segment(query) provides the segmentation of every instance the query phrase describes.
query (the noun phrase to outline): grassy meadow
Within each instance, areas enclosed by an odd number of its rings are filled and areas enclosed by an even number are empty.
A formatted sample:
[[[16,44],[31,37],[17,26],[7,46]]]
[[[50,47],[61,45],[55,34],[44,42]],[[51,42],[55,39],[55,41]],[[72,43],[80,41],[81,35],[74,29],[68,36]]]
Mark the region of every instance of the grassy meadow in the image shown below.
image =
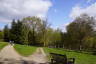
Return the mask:
[[[24,45],[15,44],[14,47],[19,54],[23,56],[27,56],[31,55],[36,51],[37,47]]]
[[[94,55],[82,53],[73,51],[69,51],[61,49],[48,48],[44,48],[44,51],[48,54],[49,53],[53,53],[64,54],[62,55],[66,54],[68,58],[75,58],[75,64],[96,64],[96,56]]]

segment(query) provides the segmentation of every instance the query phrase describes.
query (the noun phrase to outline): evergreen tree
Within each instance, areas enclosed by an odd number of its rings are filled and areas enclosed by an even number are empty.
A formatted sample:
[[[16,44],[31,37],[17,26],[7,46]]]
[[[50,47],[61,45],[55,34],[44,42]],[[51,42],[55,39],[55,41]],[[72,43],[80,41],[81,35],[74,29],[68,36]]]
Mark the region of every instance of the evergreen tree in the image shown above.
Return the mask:
[[[9,30],[8,25],[5,25],[4,30],[4,40],[5,42],[9,42]]]
[[[0,41],[3,41],[3,32],[4,31],[0,30]]]
[[[19,20],[18,20],[15,28],[16,32],[16,36],[17,34],[15,42],[21,44],[22,31],[23,27],[22,29],[23,23]]]
[[[11,24],[10,35],[10,40],[15,42],[17,34],[16,36],[16,23],[14,19],[13,20]]]

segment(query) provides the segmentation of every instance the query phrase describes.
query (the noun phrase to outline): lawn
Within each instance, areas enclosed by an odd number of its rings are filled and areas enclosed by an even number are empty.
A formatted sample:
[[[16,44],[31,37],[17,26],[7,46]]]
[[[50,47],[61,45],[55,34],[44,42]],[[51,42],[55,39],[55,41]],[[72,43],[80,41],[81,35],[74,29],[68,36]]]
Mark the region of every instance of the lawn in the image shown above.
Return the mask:
[[[51,48],[44,48],[44,50],[47,54],[50,53],[55,53],[62,54],[66,54],[68,58],[72,58],[71,57],[76,59],[76,60],[75,64],[96,64],[96,56],[94,55],[82,53],[71,51],[71,52],[64,50]]]
[[[15,44],[14,47],[19,54],[23,56],[28,56],[32,54],[36,51],[37,47],[24,45]]]
[[[0,50],[8,44],[7,42],[0,42]]]

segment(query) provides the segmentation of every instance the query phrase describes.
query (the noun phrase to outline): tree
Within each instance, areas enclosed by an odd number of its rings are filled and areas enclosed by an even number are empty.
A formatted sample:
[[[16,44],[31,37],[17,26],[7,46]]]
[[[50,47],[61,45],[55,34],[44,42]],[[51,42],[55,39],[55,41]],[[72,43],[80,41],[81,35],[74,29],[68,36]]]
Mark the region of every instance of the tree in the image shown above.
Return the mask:
[[[25,25],[23,24],[22,26],[20,39],[22,40],[20,40],[21,44],[25,44],[28,45],[29,44],[28,39],[29,28]]]
[[[10,35],[11,40],[15,42],[15,43],[24,44],[36,45],[40,43],[41,43],[41,40],[40,42],[41,38],[44,38],[44,35],[43,37],[41,36],[45,34],[46,28],[46,24],[47,26],[46,22],[45,22],[39,18],[35,17],[25,17],[27,18],[23,18],[20,22],[20,20],[16,21],[14,19],[11,26]],[[39,38],[37,37],[40,36]],[[41,34],[42,31],[42,35]]]
[[[84,43],[83,40],[85,37],[91,36],[93,33],[94,30],[93,30],[93,17],[90,17],[87,15],[85,14],[80,16],[80,17],[77,18],[74,21],[67,26],[67,31],[71,39],[70,45],[71,44],[71,48],[73,48],[74,49],[74,47],[76,47],[75,49],[78,49],[81,50],[83,46],[83,43]],[[77,46],[77,47],[76,47]]]
[[[63,47],[63,45],[61,41],[61,30],[57,29],[56,31],[55,29],[52,36],[54,37],[51,37],[55,39],[52,40],[55,47],[60,48],[58,47]]]
[[[22,37],[25,35],[22,35],[23,33],[24,28],[23,30],[23,25],[22,21],[18,20],[17,21],[13,20],[12,23],[10,31],[10,39],[16,43],[21,44],[23,44],[22,40],[23,41]],[[26,30],[25,29],[25,31],[26,31]]]
[[[84,49],[88,50],[92,50],[92,48],[94,44],[96,41],[95,39],[96,37],[94,37],[88,36],[90,37],[86,37],[84,40],[84,44],[83,42],[84,48]]]
[[[17,34],[16,36],[16,25],[17,25],[14,19],[13,20],[11,24],[10,35],[10,40],[15,42],[16,38]]]
[[[63,34],[62,32],[61,38],[62,43],[63,42],[62,46],[63,44],[63,48],[68,49],[70,49],[71,45],[71,41],[72,43],[70,35],[66,32],[65,32]]]
[[[37,18],[37,17],[27,17],[22,20],[25,26],[26,25],[26,27],[28,27],[29,30],[27,31],[32,33],[28,33],[28,35],[31,35],[31,36],[29,36],[28,40],[29,39],[30,42],[30,39],[33,39],[31,40],[30,44],[37,45],[38,42],[37,42],[37,39],[38,37],[37,37],[37,34],[39,35],[40,29],[42,24],[42,20],[40,18]],[[41,42],[39,41],[39,42]],[[39,39],[40,40],[40,39]]]
[[[33,33],[31,32],[34,32],[30,30],[28,34],[28,39],[29,45],[34,45],[33,38],[34,40],[33,36]]]
[[[9,42],[9,30],[8,25],[5,25],[4,30],[4,40],[5,42]]]
[[[48,28],[47,28],[45,33],[44,31],[44,34],[40,37],[42,37],[41,40],[43,42],[43,46],[48,46],[53,43],[52,40],[53,42],[52,38],[53,36],[53,32],[52,28]]]
[[[47,23],[47,19],[46,21],[42,21],[39,29],[41,29],[39,31],[40,39],[39,39],[42,44],[43,42],[43,46],[48,46],[48,43],[46,41],[48,40],[48,36],[50,36],[50,34],[48,35],[47,36],[48,32],[48,31],[52,30],[49,26],[48,21]]]
[[[16,37],[15,42],[21,44],[22,44],[22,38],[21,40],[22,35],[22,31],[23,27],[22,28],[23,24],[19,19],[16,24],[15,28],[16,32],[15,30],[16,34],[15,32]]]
[[[0,41],[3,41],[3,31],[0,31]]]

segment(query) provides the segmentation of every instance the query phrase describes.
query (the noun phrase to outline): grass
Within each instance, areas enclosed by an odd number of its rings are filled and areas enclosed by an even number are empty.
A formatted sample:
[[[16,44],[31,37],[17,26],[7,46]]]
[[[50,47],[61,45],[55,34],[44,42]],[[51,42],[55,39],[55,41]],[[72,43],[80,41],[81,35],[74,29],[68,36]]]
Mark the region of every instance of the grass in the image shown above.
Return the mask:
[[[28,56],[32,54],[36,51],[37,47],[29,46],[16,44],[15,43],[14,47],[19,54],[23,56]]]
[[[44,48],[44,51],[47,53],[53,53],[64,54],[62,55],[66,54],[68,58],[75,58],[76,60],[75,64],[96,64],[96,56],[94,55],[81,53],[76,52],[72,51],[71,52],[64,50],[51,48]]]
[[[8,43],[6,42],[0,42],[0,50],[5,47]]]

